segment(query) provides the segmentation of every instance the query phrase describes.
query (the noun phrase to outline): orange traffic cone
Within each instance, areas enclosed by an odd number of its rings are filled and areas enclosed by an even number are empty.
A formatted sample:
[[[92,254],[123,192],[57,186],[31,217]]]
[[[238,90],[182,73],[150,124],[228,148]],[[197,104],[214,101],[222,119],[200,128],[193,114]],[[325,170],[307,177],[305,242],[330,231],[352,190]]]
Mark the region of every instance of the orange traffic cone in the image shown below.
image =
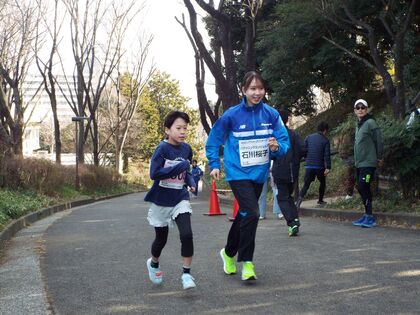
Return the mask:
[[[216,188],[216,184],[214,180],[213,179],[212,184],[210,198],[209,213],[205,213],[204,215],[214,216],[217,215],[226,215],[226,213],[221,213],[219,205],[219,203]]]
[[[239,208],[239,205],[236,199],[237,198],[234,198],[234,202],[233,207],[232,217],[229,218],[230,221],[234,221],[238,212]]]

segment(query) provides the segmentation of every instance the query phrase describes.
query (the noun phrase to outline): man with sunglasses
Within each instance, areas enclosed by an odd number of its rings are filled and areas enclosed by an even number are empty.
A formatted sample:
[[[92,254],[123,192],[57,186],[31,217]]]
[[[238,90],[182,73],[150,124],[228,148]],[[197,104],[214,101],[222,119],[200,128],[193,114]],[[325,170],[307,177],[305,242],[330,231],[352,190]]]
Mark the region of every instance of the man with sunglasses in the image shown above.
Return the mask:
[[[353,221],[353,225],[368,228],[370,228],[376,225],[376,221],[372,214],[372,195],[370,185],[374,177],[376,166],[382,166],[383,142],[380,130],[372,115],[368,114],[368,104],[364,99],[359,99],[354,104],[354,112],[358,119],[355,133],[354,156],[356,170],[357,184],[357,188],[361,196],[365,209],[365,213],[359,220]]]

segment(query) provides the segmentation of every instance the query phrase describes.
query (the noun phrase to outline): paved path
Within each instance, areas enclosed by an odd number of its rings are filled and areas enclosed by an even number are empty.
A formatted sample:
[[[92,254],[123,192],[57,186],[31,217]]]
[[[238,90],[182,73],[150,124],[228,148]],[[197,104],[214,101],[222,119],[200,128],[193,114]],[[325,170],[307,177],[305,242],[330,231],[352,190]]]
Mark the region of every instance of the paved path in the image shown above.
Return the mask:
[[[239,275],[228,276],[223,273],[218,253],[224,244],[230,223],[225,216],[203,216],[209,210],[206,198],[192,199],[194,214],[192,219],[195,247],[195,256],[192,271],[197,283],[196,289],[183,292],[180,279],[181,274],[180,247],[177,229],[171,230],[168,243],[161,257],[161,264],[164,274],[164,284],[158,288],[149,282],[144,261],[149,257],[150,245],[154,235],[146,220],[147,207],[141,193],[108,200],[59,213],[19,232],[12,242],[0,266],[0,314],[78,314],[347,314],[420,314],[420,231],[378,227],[367,229],[353,227],[347,222],[335,222],[312,218],[302,218],[301,235],[296,238],[288,238],[285,223],[269,214],[268,219],[259,222],[254,259],[258,280],[251,284],[242,282]],[[231,207],[221,209],[231,215]]]

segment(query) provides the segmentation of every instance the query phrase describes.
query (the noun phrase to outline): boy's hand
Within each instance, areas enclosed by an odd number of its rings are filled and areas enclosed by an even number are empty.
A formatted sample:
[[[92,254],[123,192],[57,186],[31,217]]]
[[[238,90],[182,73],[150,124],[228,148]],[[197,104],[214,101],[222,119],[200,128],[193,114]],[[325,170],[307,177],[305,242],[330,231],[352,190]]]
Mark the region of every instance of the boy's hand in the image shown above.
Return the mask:
[[[195,187],[190,187],[190,192],[195,192]]]
[[[210,175],[213,179],[218,180],[220,179],[220,170],[218,169],[213,169],[210,173]]]
[[[329,169],[325,169],[324,172],[324,176],[327,176],[329,174],[330,170]]]
[[[274,137],[270,137],[268,140],[268,143],[270,151],[274,152],[278,151],[279,147],[279,145],[277,141]]]

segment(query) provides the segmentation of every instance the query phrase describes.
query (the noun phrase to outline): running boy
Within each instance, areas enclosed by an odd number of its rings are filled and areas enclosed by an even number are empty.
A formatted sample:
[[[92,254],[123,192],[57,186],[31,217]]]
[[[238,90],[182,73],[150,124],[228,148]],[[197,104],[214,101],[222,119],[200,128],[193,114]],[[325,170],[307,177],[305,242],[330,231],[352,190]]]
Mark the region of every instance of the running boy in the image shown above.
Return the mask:
[[[193,192],[193,196],[197,197],[198,193],[198,186],[199,182],[202,178],[204,174],[203,172],[197,164],[197,160],[193,160],[192,162],[192,166],[191,173],[193,177],[195,184],[195,191]]]
[[[252,261],[255,247],[255,239],[259,218],[258,200],[264,183],[267,179],[270,162],[270,155],[279,156],[284,155],[290,146],[287,132],[276,110],[263,102],[263,98],[265,94],[265,87],[264,82],[260,74],[254,71],[246,73],[241,86],[244,97],[241,103],[228,109],[215,123],[209,135],[206,145],[206,155],[209,161],[210,175],[216,180],[220,179],[221,168],[219,154],[219,147],[224,144],[224,169],[226,173],[225,178],[228,182],[239,205],[239,210],[230,229],[225,247],[221,249],[220,254],[223,261],[223,269],[226,274],[236,274],[236,269],[234,258],[238,253],[237,262],[243,262],[241,280],[252,280],[257,278]]]
[[[294,182],[298,180],[299,168],[299,162],[304,154],[304,147],[300,137],[296,132],[288,128],[287,125],[289,114],[285,111],[281,111],[280,113],[282,121],[286,127],[288,134],[291,146],[287,153],[283,157],[275,158],[272,170],[272,174],[274,182],[277,187],[277,195],[275,196],[281,209],[288,226],[288,230],[289,236],[297,236],[299,232],[300,223],[297,209],[292,196],[294,189]]]
[[[194,278],[190,274],[193,252],[193,237],[190,218],[192,211],[189,201],[189,194],[186,187],[187,184],[192,192],[196,188],[192,176],[188,172],[192,158],[192,149],[185,141],[187,134],[187,127],[190,120],[186,112],[174,111],[167,115],[164,122],[166,140],[160,142],[152,157],[150,169],[150,177],[155,181],[143,200],[151,202],[147,220],[154,227],[156,235],[151,247],[151,257],[146,261],[150,280],[156,284],[162,283],[162,273],[159,266],[159,258],[168,238],[169,226],[173,226],[173,220],[177,224],[180,235],[181,245],[181,253],[183,264],[182,284],[184,289],[195,288]]]

